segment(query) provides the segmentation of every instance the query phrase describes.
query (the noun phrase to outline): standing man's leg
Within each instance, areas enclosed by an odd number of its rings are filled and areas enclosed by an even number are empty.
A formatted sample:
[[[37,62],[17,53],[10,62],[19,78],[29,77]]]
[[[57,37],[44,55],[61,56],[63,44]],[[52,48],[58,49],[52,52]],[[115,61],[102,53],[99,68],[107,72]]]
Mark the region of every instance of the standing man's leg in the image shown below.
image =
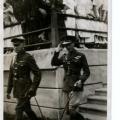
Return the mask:
[[[26,101],[24,106],[24,110],[28,116],[30,120],[37,120],[38,119],[34,112],[33,111],[30,105],[30,101],[28,101],[30,100]]]
[[[70,116],[70,120],[84,120],[84,118],[79,112],[79,104],[81,104],[83,100],[82,101],[83,96],[83,92],[79,91],[80,92],[74,91],[73,91],[70,96],[71,96],[70,103],[69,102]]]
[[[15,111],[16,109],[16,116],[15,120],[23,120],[23,103],[22,99],[17,99],[17,105]]]
[[[66,114],[69,114],[69,92],[63,91],[63,99],[65,102],[65,109],[64,107]]]

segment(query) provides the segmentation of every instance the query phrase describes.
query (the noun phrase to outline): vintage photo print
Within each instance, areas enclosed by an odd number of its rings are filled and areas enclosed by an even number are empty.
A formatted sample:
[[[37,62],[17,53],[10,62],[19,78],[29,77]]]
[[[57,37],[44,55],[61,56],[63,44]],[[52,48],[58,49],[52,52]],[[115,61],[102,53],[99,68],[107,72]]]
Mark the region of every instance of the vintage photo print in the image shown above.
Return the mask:
[[[4,47],[3,51],[4,60],[3,71],[4,97],[3,106],[4,120],[107,120],[107,106],[108,98],[107,100],[108,74],[108,29],[108,0],[3,0],[3,18],[4,36],[3,41]]]

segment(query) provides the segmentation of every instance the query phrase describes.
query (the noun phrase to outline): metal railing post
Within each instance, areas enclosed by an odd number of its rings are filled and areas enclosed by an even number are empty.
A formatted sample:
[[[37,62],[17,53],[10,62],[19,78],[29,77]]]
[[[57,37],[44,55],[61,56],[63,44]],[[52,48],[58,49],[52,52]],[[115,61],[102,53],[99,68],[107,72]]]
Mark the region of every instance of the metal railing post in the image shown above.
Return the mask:
[[[52,5],[52,9],[51,20],[51,37],[52,47],[56,47],[58,45],[59,41],[58,29],[57,18],[57,13],[55,9],[55,3],[54,5],[55,1],[55,0],[54,1]]]

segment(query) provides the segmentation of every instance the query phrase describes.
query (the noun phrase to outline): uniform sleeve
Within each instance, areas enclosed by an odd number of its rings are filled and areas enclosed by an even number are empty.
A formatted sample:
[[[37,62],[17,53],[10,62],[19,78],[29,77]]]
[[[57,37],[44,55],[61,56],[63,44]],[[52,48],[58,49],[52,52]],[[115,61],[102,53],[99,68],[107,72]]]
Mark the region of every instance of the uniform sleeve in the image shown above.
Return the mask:
[[[31,56],[29,56],[28,61],[28,65],[30,69],[30,72],[31,70],[34,75],[33,82],[31,88],[32,89],[35,91],[37,90],[37,86],[38,87],[41,80],[41,74],[40,70],[37,65],[35,59]]]
[[[13,74],[12,63],[10,66],[10,70],[9,74],[8,81],[7,93],[10,94],[12,90],[13,86]]]
[[[51,65],[54,66],[59,66],[63,64],[63,60],[59,58],[58,59],[59,53],[60,52],[55,52],[51,61]]]
[[[48,5],[42,0],[36,0],[36,2],[39,7],[39,8],[46,9],[48,8]]]
[[[95,0],[93,0],[93,5],[97,5],[97,1]]]
[[[83,84],[86,80],[87,80],[90,75],[90,71],[89,68],[86,57],[85,56],[84,54],[82,57],[82,65],[83,73],[80,77],[80,81],[81,79]]]

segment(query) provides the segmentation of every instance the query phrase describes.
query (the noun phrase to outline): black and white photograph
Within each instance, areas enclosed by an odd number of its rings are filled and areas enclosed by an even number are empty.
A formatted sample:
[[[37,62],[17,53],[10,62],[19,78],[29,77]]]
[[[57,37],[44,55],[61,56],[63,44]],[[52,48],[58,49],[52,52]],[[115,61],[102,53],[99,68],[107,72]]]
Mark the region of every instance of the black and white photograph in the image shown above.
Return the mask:
[[[108,120],[108,82],[108,49],[109,45],[108,32],[108,18],[109,13],[108,0],[3,0],[3,34],[4,32],[3,41],[3,90],[3,120]]]

